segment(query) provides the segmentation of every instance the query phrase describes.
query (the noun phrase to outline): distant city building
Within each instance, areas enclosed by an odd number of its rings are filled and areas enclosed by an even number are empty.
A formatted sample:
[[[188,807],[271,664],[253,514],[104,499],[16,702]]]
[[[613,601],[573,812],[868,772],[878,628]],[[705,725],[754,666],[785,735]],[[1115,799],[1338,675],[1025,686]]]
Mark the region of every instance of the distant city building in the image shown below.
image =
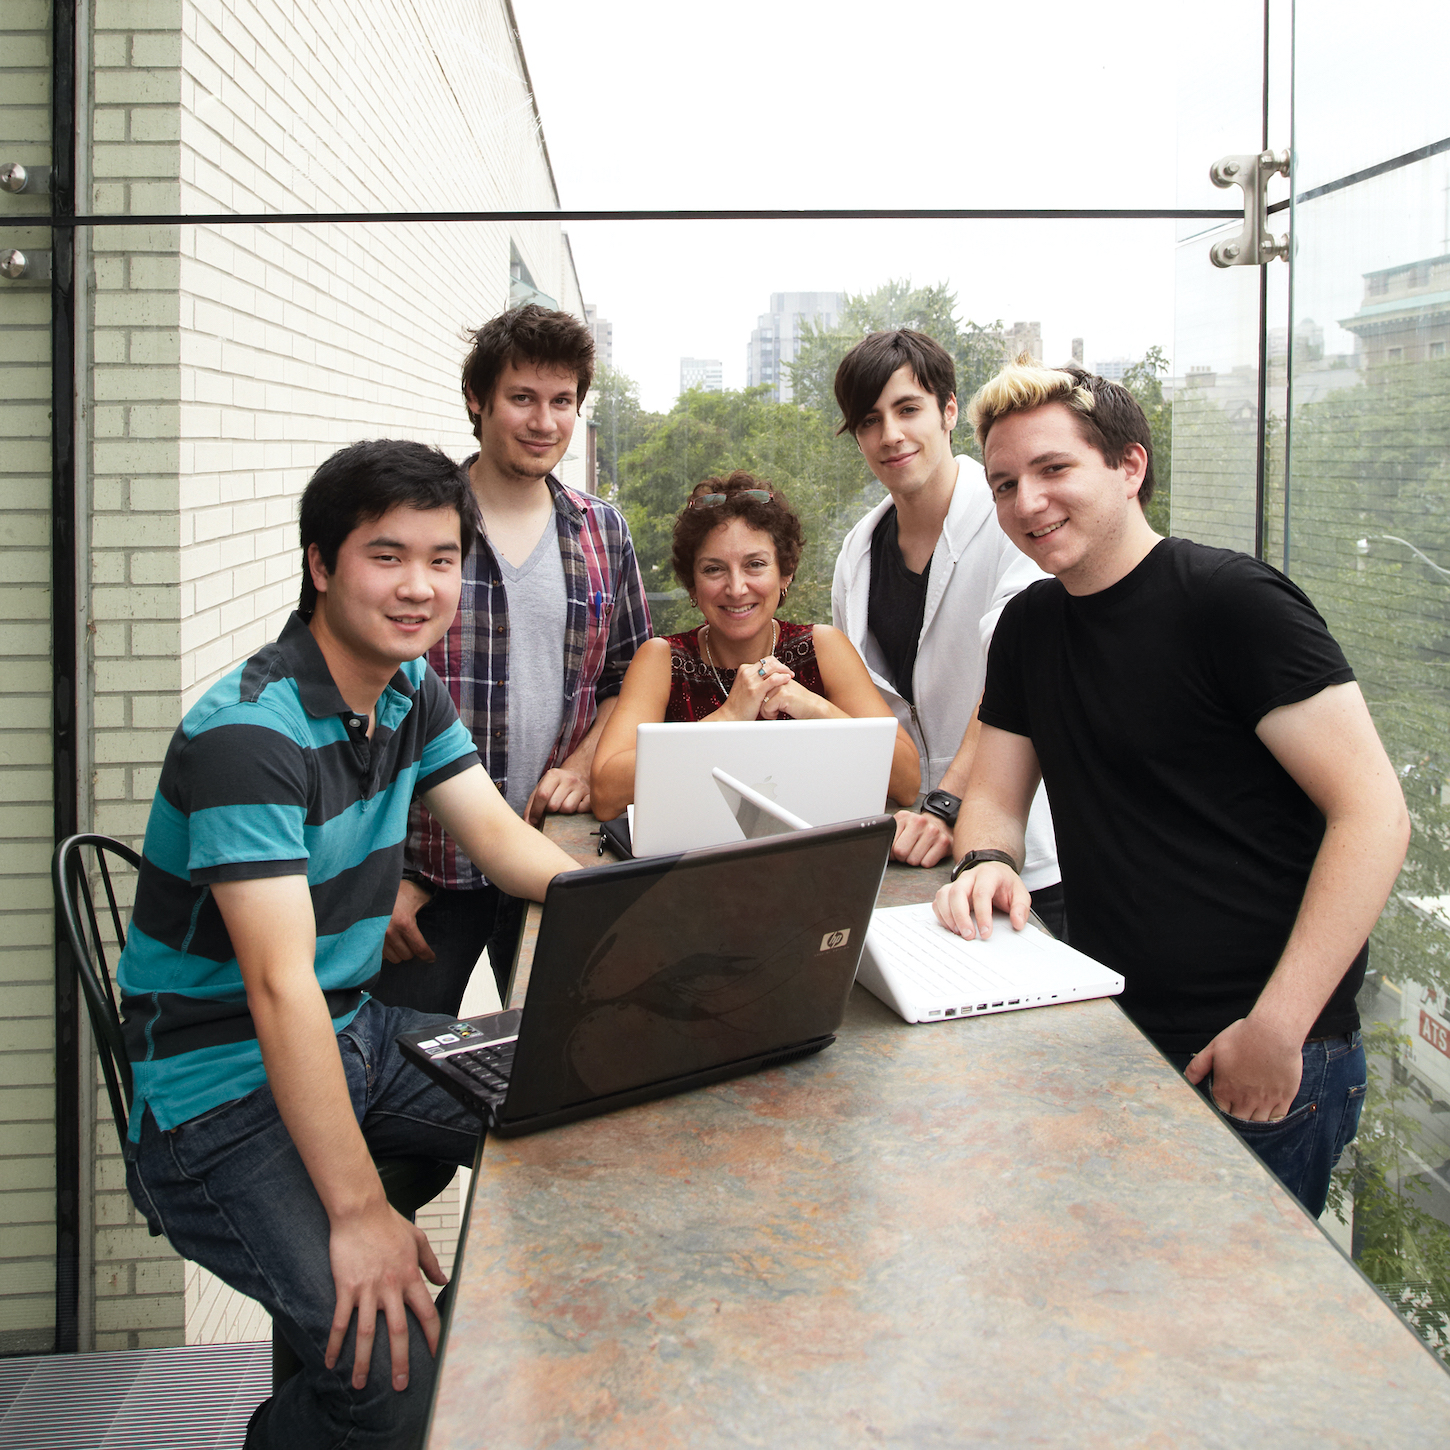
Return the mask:
[[[592,334],[595,347],[595,359],[596,367],[613,367],[612,350],[612,323],[599,316],[597,306],[593,304],[585,304],[585,321]]]
[[[789,372],[785,365],[797,359],[805,326],[809,323],[822,328],[833,328],[838,324],[846,294],[835,292],[785,292],[771,294],[769,312],[759,316],[757,327],[752,331],[747,353],[746,383],[748,387],[767,386],[776,401],[789,402],[793,395]]]
[[[723,392],[723,370],[721,361],[717,359],[700,359],[683,356],[680,360],[680,378],[679,391],[683,393],[693,388],[701,388],[709,392]]]
[[[1445,358],[1450,340],[1450,253],[1364,274],[1365,288],[1360,311],[1338,324],[1355,336],[1365,372],[1371,372],[1400,363],[1420,362]],[[1296,346],[1300,332],[1296,327]]]
[[[1259,385],[1257,367],[1239,363],[1226,371],[1207,364],[1190,365],[1182,376],[1162,378],[1165,402],[1215,406],[1236,421],[1251,425],[1256,420]],[[1315,402],[1339,390],[1358,385],[1364,375],[1358,370],[1360,358],[1348,353],[1325,356],[1323,352],[1323,329],[1307,318],[1294,327],[1294,406]],[[1278,337],[1269,339],[1269,381],[1272,387],[1283,387],[1287,378],[1287,351],[1284,346],[1285,335],[1281,329]]]
[[[1008,360],[1014,360],[1025,352],[1037,363],[1042,363],[1043,352],[1040,321],[1017,322],[1003,333],[1004,347]]]
[[[1095,361],[1093,370],[1096,375],[1112,381],[1120,381],[1134,360],[1126,357],[1116,357]]]

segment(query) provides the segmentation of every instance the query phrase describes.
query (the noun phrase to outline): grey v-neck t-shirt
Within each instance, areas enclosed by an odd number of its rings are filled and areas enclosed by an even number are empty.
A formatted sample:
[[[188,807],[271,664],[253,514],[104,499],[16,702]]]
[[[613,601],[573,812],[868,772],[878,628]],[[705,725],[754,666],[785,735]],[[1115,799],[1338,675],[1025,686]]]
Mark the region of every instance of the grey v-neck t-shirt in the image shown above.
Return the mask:
[[[563,719],[563,656],[567,611],[566,588],[556,522],[551,516],[537,545],[522,566],[516,568],[494,551],[506,591],[509,623],[508,758],[506,799],[511,808],[521,816],[547,764]]]

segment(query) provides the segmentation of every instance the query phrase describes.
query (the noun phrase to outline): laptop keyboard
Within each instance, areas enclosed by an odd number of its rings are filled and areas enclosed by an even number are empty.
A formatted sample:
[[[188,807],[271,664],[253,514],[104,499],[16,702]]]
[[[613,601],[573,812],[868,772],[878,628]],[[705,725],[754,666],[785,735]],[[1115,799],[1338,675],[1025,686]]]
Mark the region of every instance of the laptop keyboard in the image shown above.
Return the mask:
[[[506,1042],[488,1044],[469,1051],[453,1053],[442,1061],[466,1075],[481,1097],[496,1105],[501,1102],[506,1092],[513,1063],[516,1042],[512,1040]]]
[[[1022,1004],[1021,984],[979,962],[970,959],[961,940],[946,932],[932,921],[912,918],[904,913],[890,920],[889,928],[885,922],[873,923],[870,946],[881,965],[915,986],[928,1000],[952,1006],[954,1015],[964,1015]]]

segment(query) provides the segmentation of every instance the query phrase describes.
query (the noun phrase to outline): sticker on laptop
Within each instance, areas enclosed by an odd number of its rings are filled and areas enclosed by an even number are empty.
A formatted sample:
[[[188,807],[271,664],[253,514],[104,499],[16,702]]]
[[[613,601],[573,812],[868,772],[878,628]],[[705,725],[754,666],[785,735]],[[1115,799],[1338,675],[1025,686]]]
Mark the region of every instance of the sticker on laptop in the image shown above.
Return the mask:
[[[822,937],[819,952],[823,953],[840,949],[848,943],[851,929],[847,928],[829,932]]]

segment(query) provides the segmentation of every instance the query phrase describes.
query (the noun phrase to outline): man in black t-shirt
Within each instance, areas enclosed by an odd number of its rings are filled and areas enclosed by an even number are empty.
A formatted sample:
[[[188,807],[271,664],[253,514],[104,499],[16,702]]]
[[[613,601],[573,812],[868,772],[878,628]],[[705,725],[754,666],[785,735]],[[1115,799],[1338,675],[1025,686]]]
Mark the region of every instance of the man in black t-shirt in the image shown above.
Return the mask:
[[[1244,555],[1156,535],[1142,514],[1153,487],[1151,439],[1142,410],[1121,386],[1081,371],[1014,364],[976,394],[970,408],[1002,530],[1050,575],[1009,602],[994,634],[980,716],[983,729],[954,840],[960,865],[935,903],[942,922],[965,936],[990,934],[993,906],[1023,923],[1028,896],[1016,874],[1027,807],[1040,776],[1049,792],[1074,944],[1124,974],[1123,1007],[1194,1084],[1202,1084],[1236,1130],[1315,1216],[1322,1211],[1333,1164],[1355,1132],[1366,1079],[1354,997],[1364,975],[1367,938],[1404,859],[1409,823],[1399,786],[1345,658],[1305,594],[1271,567]]]

